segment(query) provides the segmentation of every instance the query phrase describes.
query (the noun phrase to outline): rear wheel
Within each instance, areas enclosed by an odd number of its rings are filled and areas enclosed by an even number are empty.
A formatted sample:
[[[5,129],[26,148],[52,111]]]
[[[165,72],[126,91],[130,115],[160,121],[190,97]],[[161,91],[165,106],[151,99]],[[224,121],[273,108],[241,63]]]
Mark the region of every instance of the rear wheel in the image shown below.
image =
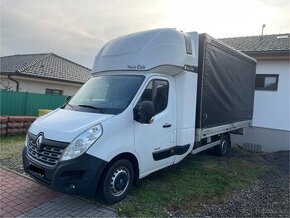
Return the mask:
[[[101,194],[103,198],[104,201],[110,204],[116,203],[122,200],[126,197],[128,193],[131,189],[133,184],[134,172],[131,162],[125,159],[122,159],[117,161],[110,166],[102,180],[101,187]]]
[[[231,146],[230,145],[230,136],[229,138],[228,134],[224,134],[221,136],[220,143],[220,144],[215,147],[215,152],[217,156],[223,156],[227,154]]]

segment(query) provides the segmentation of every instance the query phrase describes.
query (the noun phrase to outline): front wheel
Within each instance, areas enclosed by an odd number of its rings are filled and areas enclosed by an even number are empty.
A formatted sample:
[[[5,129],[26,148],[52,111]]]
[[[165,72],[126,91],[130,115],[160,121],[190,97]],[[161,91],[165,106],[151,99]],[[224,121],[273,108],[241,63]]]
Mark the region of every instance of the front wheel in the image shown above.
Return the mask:
[[[223,134],[221,137],[220,142],[220,144],[215,147],[215,152],[217,156],[223,156],[227,154],[231,146],[230,143],[230,138],[227,134]]]
[[[104,201],[110,204],[116,203],[122,200],[126,197],[128,193],[131,189],[133,184],[134,172],[131,162],[125,159],[122,159],[117,161],[109,167],[103,178],[101,185],[101,194],[103,198]]]

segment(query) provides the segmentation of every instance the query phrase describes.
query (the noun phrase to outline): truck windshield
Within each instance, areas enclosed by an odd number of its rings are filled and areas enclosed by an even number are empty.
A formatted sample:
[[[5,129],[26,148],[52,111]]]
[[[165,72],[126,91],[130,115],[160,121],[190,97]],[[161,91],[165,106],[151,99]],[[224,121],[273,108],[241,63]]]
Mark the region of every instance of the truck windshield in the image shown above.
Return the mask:
[[[142,83],[145,77],[141,75],[105,75],[103,76],[97,76],[92,78],[88,80],[74,96],[65,106],[64,104],[64,109],[71,110],[75,110],[79,111],[96,113],[113,114],[117,114],[123,112],[131,102]]]

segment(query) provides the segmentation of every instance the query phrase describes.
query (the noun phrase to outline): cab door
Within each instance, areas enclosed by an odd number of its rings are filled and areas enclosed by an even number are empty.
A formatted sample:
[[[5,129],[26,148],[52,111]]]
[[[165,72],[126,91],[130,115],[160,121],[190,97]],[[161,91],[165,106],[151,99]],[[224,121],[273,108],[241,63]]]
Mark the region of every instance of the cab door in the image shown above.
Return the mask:
[[[136,104],[136,107],[144,101],[152,101],[155,111],[154,115],[148,124],[138,122],[134,120],[133,123],[134,131],[135,149],[139,156],[140,160],[139,169],[140,167],[140,178],[145,176],[157,170],[167,166],[172,165],[174,161],[174,157],[170,149],[176,145],[176,117],[175,90],[174,81],[170,78],[164,77],[152,77],[147,83],[146,87]]]

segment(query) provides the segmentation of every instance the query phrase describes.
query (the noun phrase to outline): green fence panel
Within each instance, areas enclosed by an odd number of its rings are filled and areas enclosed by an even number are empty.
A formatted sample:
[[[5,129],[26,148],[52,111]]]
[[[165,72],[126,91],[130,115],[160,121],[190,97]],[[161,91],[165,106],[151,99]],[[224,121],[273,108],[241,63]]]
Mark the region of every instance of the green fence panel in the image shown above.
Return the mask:
[[[0,110],[1,116],[38,116],[38,109],[48,109],[52,110],[57,108],[64,104],[66,100],[66,96],[54,95],[39,94],[35,93],[29,93],[9,91],[0,91],[1,111]]]
[[[20,93],[14,92],[2,91],[0,92],[1,110],[1,115],[23,115],[24,111],[24,109],[23,105],[25,105],[26,95],[26,93]]]
[[[37,94],[35,95],[28,95],[27,102],[26,110],[26,114],[35,114],[35,112],[38,116],[38,109],[48,109],[52,110],[57,108],[65,103],[66,98],[65,96],[51,95],[47,95]]]

